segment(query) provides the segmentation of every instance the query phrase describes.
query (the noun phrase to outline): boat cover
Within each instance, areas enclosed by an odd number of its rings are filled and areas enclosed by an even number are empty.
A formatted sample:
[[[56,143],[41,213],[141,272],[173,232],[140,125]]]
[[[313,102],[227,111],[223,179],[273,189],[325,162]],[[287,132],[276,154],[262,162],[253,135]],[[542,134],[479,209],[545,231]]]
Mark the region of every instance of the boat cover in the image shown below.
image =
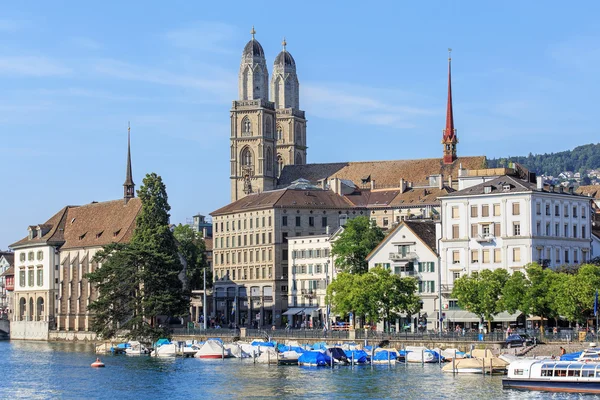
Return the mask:
[[[299,364],[305,365],[316,366],[326,366],[331,364],[331,358],[323,352],[317,351],[307,351],[300,356],[298,360]]]
[[[376,361],[383,361],[392,360],[396,360],[397,356],[397,355],[396,351],[393,351],[384,349],[380,349],[374,353],[373,360]]]
[[[354,355],[354,362],[359,364],[366,363],[368,358],[368,354],[363,350],[344,350],[344,352],[348,360],[351,361],[352,359],[353,353]]]
[[[204,343],[196,353],[196,357],[209,356],[222,356],[224,353],[224,356],[228,356],[228,352],[226,351],[221,343],[217,341],[209,339]]]

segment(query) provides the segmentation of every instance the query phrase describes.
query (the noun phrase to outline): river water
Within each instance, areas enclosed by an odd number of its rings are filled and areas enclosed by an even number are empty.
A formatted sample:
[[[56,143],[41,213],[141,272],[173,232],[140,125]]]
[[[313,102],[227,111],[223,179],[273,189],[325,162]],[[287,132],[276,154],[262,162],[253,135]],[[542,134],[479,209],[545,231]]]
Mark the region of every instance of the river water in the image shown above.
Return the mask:
[[[500,376],[488,377],[473,375],[454,375],[441,372],[439,365],[401,364],[396,365],[324,368],[313,368],[293,366],[267,366],[237,359],[209,360],[174,358],[173,359],[106,355],[101,357],[107,368],[96,369],[89,367],[96,357],[90,344],[7,341],[0,341],[0,399],[45,399],[49,398],[72,399],[170,399],[276,398],[281,399],[304,398],[382,399],[391,398],[416,399],[516,399],[576,399],[578,395],[540,393],[503,390]]]

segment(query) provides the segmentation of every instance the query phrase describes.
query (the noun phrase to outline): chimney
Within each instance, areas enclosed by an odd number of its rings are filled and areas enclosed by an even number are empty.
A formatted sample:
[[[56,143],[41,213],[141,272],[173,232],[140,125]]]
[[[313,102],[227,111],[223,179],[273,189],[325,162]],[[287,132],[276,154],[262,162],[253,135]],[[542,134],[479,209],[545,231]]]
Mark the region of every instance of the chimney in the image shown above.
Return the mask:
[[[375,188],[375,180],[371,180],[370,184],[371,190],[374,190]]]
[[[402,177],[400,180],[400,192],[401,194],[405,192],[406,188],[406,183]]]
[[[448,187],[451,188],[452,188],[452,175],[449,175],[448,180]]]
[[[326,228],[326,234],[329,235],[329,225],[327,225]]]
[[[563,186],[559,186],[559,193],[563,193]]]
[[[574,188],[573,186],[569,186],[568,190],[569,194],[574,194]]]
[[[543,189],[543,178],[540,176],[538,176],[536,180],[537,186],[536,184],[536,188],[538,191],[542,191]]]
[[[439,186],[440,191],[442,188],[443,190],[443,176],[441,173],[438,180]]]

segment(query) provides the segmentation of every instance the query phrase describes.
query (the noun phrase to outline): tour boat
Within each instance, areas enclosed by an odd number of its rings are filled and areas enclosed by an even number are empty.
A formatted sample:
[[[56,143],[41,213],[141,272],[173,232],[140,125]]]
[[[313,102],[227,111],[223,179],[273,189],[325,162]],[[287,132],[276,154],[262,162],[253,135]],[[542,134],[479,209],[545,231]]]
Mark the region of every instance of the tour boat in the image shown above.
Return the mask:
[[[503,379],[503,387],[505,388],[541,391],[583,393],[600,394],[600,363],[595,362],[591,362],[544,360],[519,360],[511,363],[508,368],[508,376]]]
[[[101,367],[105,367],[105,364],[98,358],[97,357],[96,361],[91,364],[91,367],[97,368]]]

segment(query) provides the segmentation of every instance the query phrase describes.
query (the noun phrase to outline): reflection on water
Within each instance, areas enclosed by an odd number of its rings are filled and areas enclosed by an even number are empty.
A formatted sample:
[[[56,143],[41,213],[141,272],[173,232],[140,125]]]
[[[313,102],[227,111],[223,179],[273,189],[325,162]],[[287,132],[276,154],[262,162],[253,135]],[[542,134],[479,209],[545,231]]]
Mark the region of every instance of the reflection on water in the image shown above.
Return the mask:
[[[250,360],[229,359],[225,360],[175,359],[163,358],[116,356],[102,356],[107,368],[97,369],[89,367],[96,357],[93,344],[2,341],[0,345],[0,369],[2,376],[0,387],[0,399],[11,398],[44,399],[48,398],[135,399],[165,398],[169,399],[224,398],[279,398],[283,399],[303,397],[316,398],[354,398],[452,399],[456,400],[471,399],[563,399],[579,397],[577,395],[508,391],[501,389],[501,376],[487,377],[473,375],[456,376],[441,372],[439,365],[414,365],[342,367],[331,368],[280,367],[255,364]]]

